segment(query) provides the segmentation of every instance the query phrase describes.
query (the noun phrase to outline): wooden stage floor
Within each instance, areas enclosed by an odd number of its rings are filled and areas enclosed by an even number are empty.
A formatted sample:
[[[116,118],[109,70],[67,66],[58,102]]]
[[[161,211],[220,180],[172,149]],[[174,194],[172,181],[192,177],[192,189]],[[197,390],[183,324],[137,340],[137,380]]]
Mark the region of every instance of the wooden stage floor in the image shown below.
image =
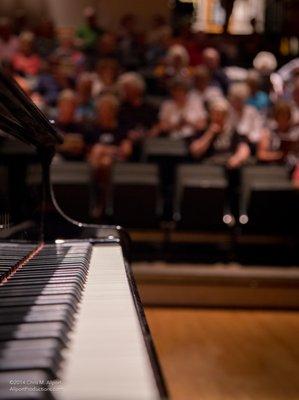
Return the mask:
[[[265,311],[235,311],[206,309],[146,308],[146,314],[159,357],[165,378],[172,400],[299,400],[299,313],[295,312]]]

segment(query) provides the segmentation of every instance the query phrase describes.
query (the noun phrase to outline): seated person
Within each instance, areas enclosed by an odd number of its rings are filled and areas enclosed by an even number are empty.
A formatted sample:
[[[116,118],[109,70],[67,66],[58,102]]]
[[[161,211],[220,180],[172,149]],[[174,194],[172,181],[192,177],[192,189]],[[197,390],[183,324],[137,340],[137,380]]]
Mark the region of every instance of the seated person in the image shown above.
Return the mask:
[[[92,214],[94,218],[100,218],[103,213],[105,205],[107,193],[109,186],[111,170],[114,161],[120,161],[127,160],[130,156],[132,152],[132,148],[131,141],[127,137],[118,121],[119,103],[116,97],[111,94],[105,94],[99,98],[96,104],[96,120],[92,128],[86,137],[86,141],[90,148],[88,159],[93,171],[94,187],[94,206],[92,210]]]
[[[299,191],[299,162],[297,162],[297,164],[295,168],[292,176],[292,180],[294,188],[298,189]]]
[[[119,116],[120,125],[124,131],[132,140],[137,141],[146,135],[147,131],[151,129],[156,122],[157,118],[157,111],[154,106],[147,102],[144,96],[145,90],[145,83],[142,77],[138,73],[132,72],[128,72],[121,75],[118,81],[118,85],[120,93],[121,101]]]
[[[191,142],[189,149],[192,156],[196,159],[201,159],[204,157],[208,157],[215,160],[219,159],[221,163],[224,161],[229,169],[235,169],[241,167],[246,162],[250,155],[250,148],[246,136],[239,134],[230,123],[229,118],[229,103],[224,99],[218,99],[210,105],[209,121],[206,130]]]
[[[110,58],[106,58],[100,60],[97,64],[96,71],[93,75],[92,91],[92,95],[94,98],[104,93],[111,92],[116,92],[116,83],[119,71],[119,66],[117,60]]]
[[[295,123],[299,123],[299,77],[295,77],[297,78],[293,81],[292,100],[292,113],[293,119]]]
[[[34,45],[34,41],[35,37],[33,33],[28,31],[25,31],[20,34],[19,39],[19,46],[18,51],[14,55],[12,59],[12,66],[15,71],[23,76],[30,78],[37,76],[41,67],[41,59],[39,55],[35,51]]]
[[[274,120],[270,121],[267,127],[262,130],[261,138],[258,144],[257,153],[258,159],[263,162],[275,162],[292,161],[293,165],[294,165],[298,156],[299,134],[299,125],[294,123],[292,116],[292,112],[290,104],[283,101],[275,103],[273,116]]]
[[[247,105],[248,104],[254,107],[258,110],[260,111],[267,112],[268,106],[269,108],[270,102],[269,95],[265,92],[260,89],[261,83],[261,78],[259,74],[256,70],[252,70],[248,72],[247,80],[246,81],[250,91],[250,96],[247,101]]]
[[[76,110],[76,119],[77,121],[86,125],[92,121],[94,117],[94,104],[92,98],[92,76],[88,73],[82,73],[77,81],[76,89],[78,101],[78,104]]]
[[[59,95],[60,92],[65,89],[69,89],[73,88],[74,84],[73,79],[68,75],[63,66],[52,62],[43,61],[41,71],[37,77],[36,82],[35,91],[41,95],[42,95],[47,105],[51,107],[55,107],[56,106]]]
[[[230,86],[228,97],[230,104],[230,109],[229,114],[230,122],[235,129],[238,133],[246,136],[250,143],[253,148],[259,140],[261,130],[263,126],[264,122],[263,118],[256,108],[255,108],[250,105],[246,104],[248,100],[250,93],[248,85],[243,83],[235,83]]]
[[[212,79],[212,80],[215,84],[220,86],[224,94],[226,95],[228,91],[229,85],[229,81],[227,76],[221,65],[221,60],[219,51],[214,48],[210,47],[209,47],[205,49],[204,50],[202,54],[203,60],[203,64],[207,67],[210,72]]]
[[[170,85],[170,89],[171,99],[162,102],[159,115],[160,122],[156,127],[154,132],[155,134],[164,133],[175,139],[185,138],[189,138],[193,136],[205,126],[206,116],[206,112],[201,99],[195,96],[190,96],[188,83],[184,80],[180,79],[174,79]]]
[[[67,90],[62,91],[58,99],[57,109],[57,113],[56,122],[58,130],[63,134],[64,138],[63,144],[59,145],[57,150],[59,154],[63,156],[63,158],[70,160],[80,160],[84,159],[85,152],[84,135],[84,128],[81,124],[77,122],[75,116],[78,103],[76,93],[69,89],[65,89]]]
[[[204,105],[208,108],[209,103],[215,100],[216,98],[223,97],[223,93],[220,87],[212,81],[210,72],[207,67],[202,65],[195,68],[193,75],[194,85],[194,89],[192,89],[190,95],[195,97],[197,96]]]

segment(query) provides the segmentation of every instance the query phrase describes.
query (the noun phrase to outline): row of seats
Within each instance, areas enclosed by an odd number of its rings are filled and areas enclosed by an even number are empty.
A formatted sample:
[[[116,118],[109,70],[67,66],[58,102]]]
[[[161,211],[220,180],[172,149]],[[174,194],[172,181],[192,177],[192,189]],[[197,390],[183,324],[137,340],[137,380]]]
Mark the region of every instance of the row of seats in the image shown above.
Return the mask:
[[[238,192],[239,208],[238,214],[232,212],[229,199],[229,187],[225,169],[219,166],[184,164],[177,166],[172,203],[172,220],[175,224],[176,229],[196,231],[204,230],[215,231],[225,230],[235,225],[241,225],[248,230],[270,233],[293,233],[298,225],[298,193],[293,188],[288,176],[287,170],[282,166],[245,166],[241,172],[240,187]],[[106,212],[109,222],[120,224],[127,228],[152,229],[159,229],[163,216],[163,189],[161,185],[159,165],[153,164],[119,163],[114,166],[111,179],[111,185],[106,206]],[[65,162],[52,165],[51,176],[57,200],[65,212],[76,219],[89,220],[91,189],[90,171],[87,164],[75,162]],[[32,166],[28,169],[27,178],[27,185],[34,186],[40,177],[37,166]]]

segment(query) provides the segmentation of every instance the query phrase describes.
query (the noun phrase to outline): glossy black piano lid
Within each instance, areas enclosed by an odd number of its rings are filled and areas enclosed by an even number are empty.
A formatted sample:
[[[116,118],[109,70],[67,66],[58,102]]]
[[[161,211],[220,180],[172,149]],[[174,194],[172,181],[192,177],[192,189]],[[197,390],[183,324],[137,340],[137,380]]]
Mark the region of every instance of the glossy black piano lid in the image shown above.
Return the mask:
[[[57,144],[62,142],[62,137],[54,128],[48,120],[38,108],[33,103],[11,76],[8,76],[7,72],[0,68],[0,129],[5,132],[25,142],[30,143],[35,146],[41,148],[53,147]]]

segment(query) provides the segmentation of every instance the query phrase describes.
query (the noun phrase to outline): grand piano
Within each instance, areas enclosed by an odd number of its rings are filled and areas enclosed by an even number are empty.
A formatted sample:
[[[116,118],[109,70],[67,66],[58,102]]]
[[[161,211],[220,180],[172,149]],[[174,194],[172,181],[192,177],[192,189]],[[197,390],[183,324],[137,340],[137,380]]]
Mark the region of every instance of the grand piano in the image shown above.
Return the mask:
[[[0,400],[35,400],[39,399],[70,400],[153,400],[167,399],[167,393],[153,344],[129,264],[129,239],[121,227],[90,225],[78,222],[66,216],[57,204],[51,182],[51,162],[55,153],[55,146],[62,141],[55,128],[27,97],[13,80],[0,70],[0,291]],[[25,189],[26,171],[29,164],[37,165],[41,170],[40,184],[36,194]]]

